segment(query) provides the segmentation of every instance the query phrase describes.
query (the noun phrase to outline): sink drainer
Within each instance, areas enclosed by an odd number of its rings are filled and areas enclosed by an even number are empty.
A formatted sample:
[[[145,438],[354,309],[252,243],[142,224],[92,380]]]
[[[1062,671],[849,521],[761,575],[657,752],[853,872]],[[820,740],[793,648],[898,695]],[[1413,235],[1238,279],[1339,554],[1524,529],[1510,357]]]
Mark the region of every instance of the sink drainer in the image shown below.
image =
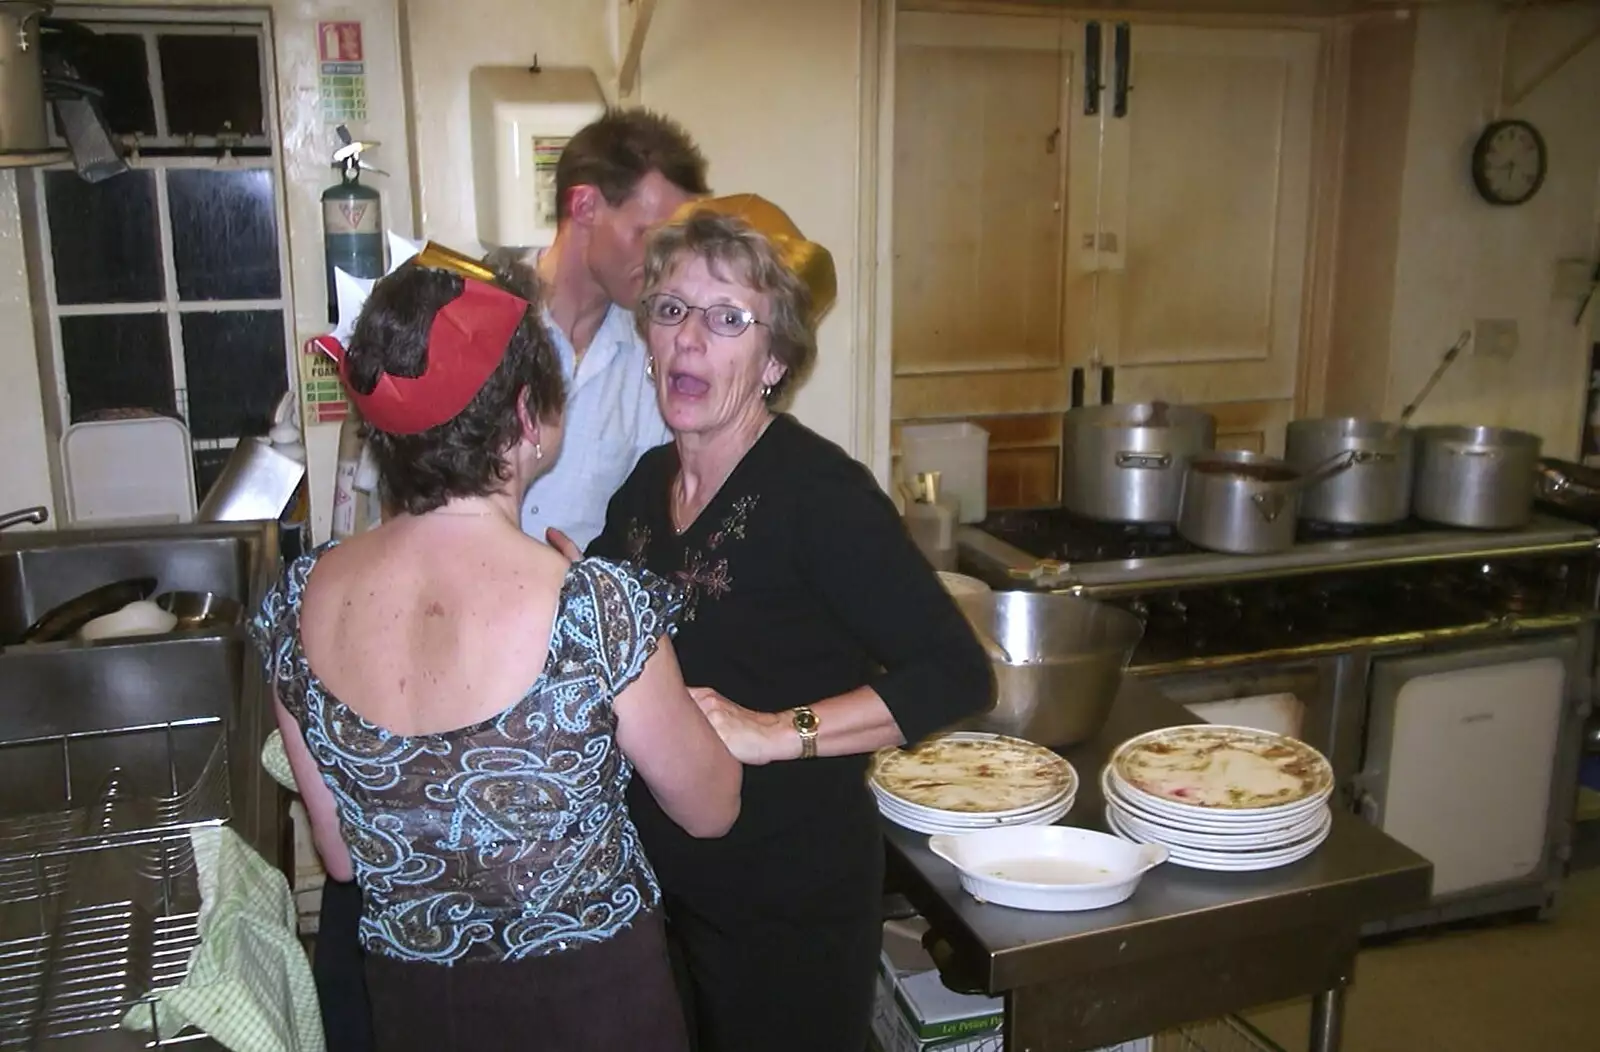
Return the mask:
[[[225,722],[218,716],[114,730],[56,736],[0,745],[0,1049],[35,1048],[48,1041],[76,1038],[96,1047],[131,1048],[186,1044],[202,1035],[153,1036],[122,1031],[119,1024],[129,1009],[182,981],[198,937],[199,887],[188,830],[227,822],[230,804]],[[115,756],[124,761],[108,766],[99,761]],[[7,785],[20,777],[28,785]]]

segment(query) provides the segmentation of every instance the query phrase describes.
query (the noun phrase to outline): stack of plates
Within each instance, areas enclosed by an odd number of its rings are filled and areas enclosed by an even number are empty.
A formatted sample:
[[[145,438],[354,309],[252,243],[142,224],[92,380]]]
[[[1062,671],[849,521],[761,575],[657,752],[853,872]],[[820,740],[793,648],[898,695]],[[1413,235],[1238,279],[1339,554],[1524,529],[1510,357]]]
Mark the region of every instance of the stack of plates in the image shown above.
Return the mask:
[[[1325,756],[1298,740],[1254,729],[1206,724],[1162,729],[1128,740],[1115,751],[1101,777],[1107,826],[1115,833],[1133,841],[1167,845],[1172,863],[1194,868],[1224,871],[1254,871],[1286,865],[1310,855],[1327,837],[1333,820],[1327,801],[1333,789],[1333,772]]]
[[[1069,763],[1048,749],[1017,738],[979,732],[954,732],[934,737],[911,750],[883,749],[875,757],[868,781],[882,815],[903,827],[926,834],[956,834],[997,827],[1053,824],[1069,811],[1075,799],[1079,778]]]

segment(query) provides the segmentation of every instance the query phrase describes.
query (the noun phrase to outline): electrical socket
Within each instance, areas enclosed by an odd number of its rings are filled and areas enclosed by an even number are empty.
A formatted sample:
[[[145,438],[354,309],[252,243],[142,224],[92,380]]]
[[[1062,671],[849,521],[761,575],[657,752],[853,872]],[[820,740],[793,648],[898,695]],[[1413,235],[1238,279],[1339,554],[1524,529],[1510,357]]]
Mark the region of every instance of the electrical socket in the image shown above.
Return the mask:
[[[1595,283],[1593,263],[1586,259],[1562,259],[1557,261],[1554,286],[1554,298],[1561,300],[1578,300],[1583,298]]]
[[[1514,356],[1519,350],[1518,324],[1516,319],[1476,319],[1472,349],[1475,355],[1499,358],[1508,358]]]

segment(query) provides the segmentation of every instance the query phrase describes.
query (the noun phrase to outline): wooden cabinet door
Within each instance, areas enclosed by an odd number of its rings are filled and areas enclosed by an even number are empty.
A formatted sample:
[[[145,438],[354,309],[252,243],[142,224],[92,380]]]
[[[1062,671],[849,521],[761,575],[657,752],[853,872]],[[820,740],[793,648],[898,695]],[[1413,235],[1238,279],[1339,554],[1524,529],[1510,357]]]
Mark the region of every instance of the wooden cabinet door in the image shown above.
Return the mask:
[[[1075,82],[1074,63],[1082,29],[1057,18],[902,12],[896,20],[893,146],[892,415],[895,425],[918,421],[971,419],[990,430],[990,503],[996,507],[1051,503],[1058,497],[1060,413],[1068,407],[1071,383],[1066,338],[1066,257],[1064,245],[1070,107],[1064,103]]]
[[[1103,153],[1098,166],[1096,229],[1069,231],[1069,238],[1093,287],[1093,322],[1076,337],[1088,343],[1077,353],[1113,370],[1113,399],[1121,403],[1159,399],[1209,408],[1219,415],[1220,444],[1278,451],[1293,409],[1301,341],[1312,210],[1312,155],[1321,41],[1314,31],[1158,26],[1133,24],[1127,112],[1120,119],[1102,105]]]

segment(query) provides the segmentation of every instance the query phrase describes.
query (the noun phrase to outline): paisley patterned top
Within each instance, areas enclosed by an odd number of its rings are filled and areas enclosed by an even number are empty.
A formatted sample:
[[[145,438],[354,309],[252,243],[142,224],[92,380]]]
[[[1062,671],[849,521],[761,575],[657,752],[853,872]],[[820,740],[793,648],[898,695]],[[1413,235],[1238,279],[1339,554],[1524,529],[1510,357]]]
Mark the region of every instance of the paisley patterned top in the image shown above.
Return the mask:
[[[363,719],[325,689],[309,666],[301,645],[299,617],[303,589],[317,560],[330,543],[294,561],[267,595],[249,628],[278,697],[298,722],[334,799],[365,903],[360,934],[367,951],[405,960],[433,962],[512,960],[557,952],[608,939],[659,902],[659,889],[623,800],[632,769],[616,745],[611,699],[639,675],[662,634],[672,630],[682,604],[679,593],[659,577],[596,558],[573,564],[562,589],[543,672],[523,697],[497,716],[458,730],[412,737],[391,733]]]

